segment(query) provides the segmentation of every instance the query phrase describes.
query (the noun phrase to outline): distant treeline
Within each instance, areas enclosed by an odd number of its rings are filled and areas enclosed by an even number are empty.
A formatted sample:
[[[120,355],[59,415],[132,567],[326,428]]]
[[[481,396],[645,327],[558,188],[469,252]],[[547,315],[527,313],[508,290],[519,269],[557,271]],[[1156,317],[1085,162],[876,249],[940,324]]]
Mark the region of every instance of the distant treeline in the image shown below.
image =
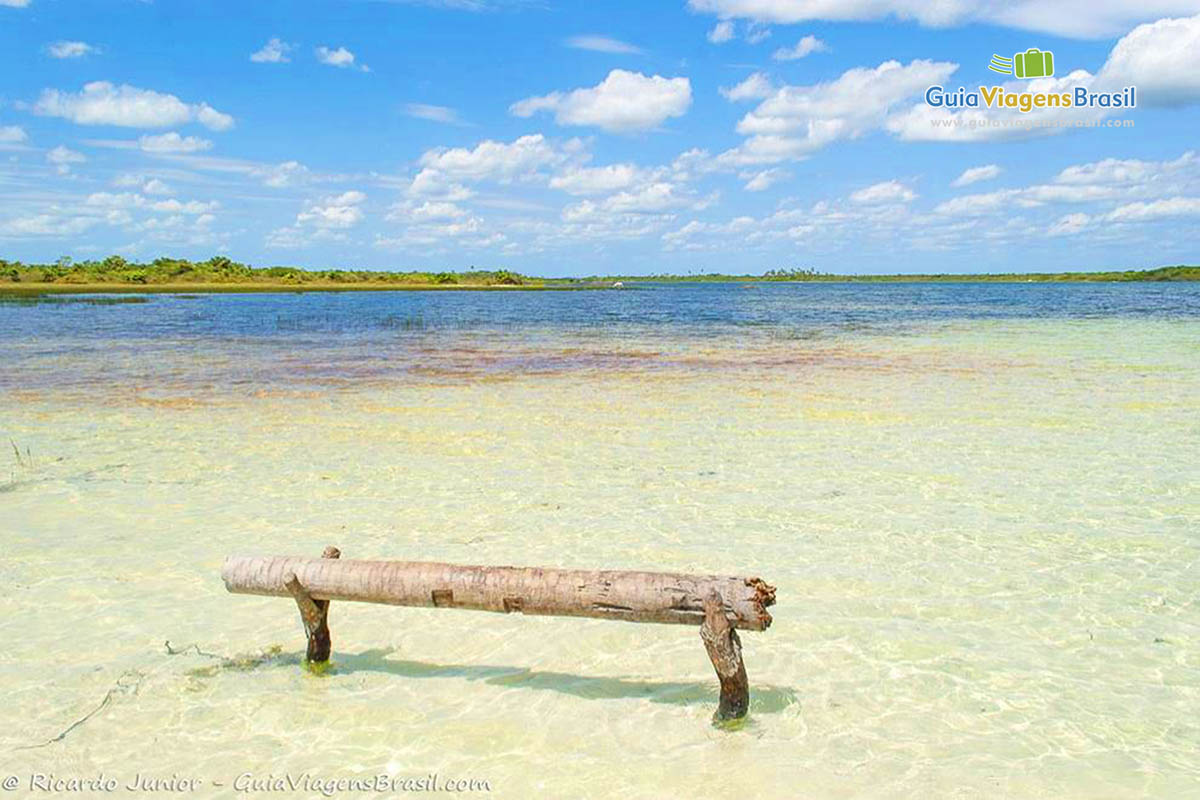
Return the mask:
[[[800,268],[770,270],[760,275],[732,275],[719,273],[594,276],[579,278],[532,278],[507,269],[454,271],[384,271],[341,269],[311,270],[288,266],[252,267],[219,255],[202,262],[163,257],[149,262],[132,262],[114,254],[102,260],[74,261],[65,257],[52,264],[31,264],[0,259],[0,291],[80,291],[92,287],[122,287],[129,290],[167,290],[178,286],[234,291],[252,291],[280,287],[302,289],[505,287],[546,288],[607,288],[615,282],[879,282],[968,281],[975,282],[1200,281],[1200,267],[1179,265],[1145,270],[1052,273],[839,275]]]
[[[835,274],[803,269],[787,270],[772,270],[760,275],[743,274],[735,275],[716,273],[681,275],[664,274],[635,276],[597,276],[569,279],[546,279],[547,283],[564,282],[580,283],[643,282],[1075,282],[1200,281],[1200,266],[1177,265],[1141,270],[1041,273],[978,273],[878,274]]]
[[[71,285],[105,284],[138,286],[194,284],[225,285],[331,286],[336,285],[378,284],[445,286],[459,285],[482,286],[522,286],[541,282],[508,270],[474,270],[455,272],[350,270],[346,269],[310,270],[287,266],[253,267],[219,256],[197,262],[185,259],[161,258],[143,263],[129,261],[114,254],[102,260],[73,261],[65,257],[52,264],[30,264],[0,259],[0,283]]]

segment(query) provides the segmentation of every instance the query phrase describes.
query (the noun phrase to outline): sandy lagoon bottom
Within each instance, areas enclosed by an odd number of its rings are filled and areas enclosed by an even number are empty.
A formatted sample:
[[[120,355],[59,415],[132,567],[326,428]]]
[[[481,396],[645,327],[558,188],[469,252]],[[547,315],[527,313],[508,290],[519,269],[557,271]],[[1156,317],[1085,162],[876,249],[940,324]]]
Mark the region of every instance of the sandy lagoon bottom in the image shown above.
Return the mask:
[[[124,380],[10,388],[0,396],[0,434],[18,444],[0,483],[0,681],[6,773],[200,779],[197,796],[234,796],[237,776],[333,779],[380,774],[487,780],[493,797],[1023,797],[1188,797],[1200,792],[1200,613],[1196,605],[1200,543],[1200,330],[1193,321],[982,322],[830,340],[707,341],[688,358],[657,358],[653,341],[565,343],[578,368],[446,374],[321,385],[224,384],[186,351],[148,353],[171,377],[142,392]],[[318,554],[327,543],[364,557],[760,574],[779,587],[773,628],[742,635],[754,694],[751,719],[737,732],[710,726],[717,685],[694,629],[342,604],[332,610],[335,668],[321,677],[300,669],[303,639],[290,601],[226,595],[218,571],[228,552]],[[579,359],[579,348],[640,354],[614,361]],[[22,364],[35,376],[67,355]],[[62,739],[42,745],[102,705]]]

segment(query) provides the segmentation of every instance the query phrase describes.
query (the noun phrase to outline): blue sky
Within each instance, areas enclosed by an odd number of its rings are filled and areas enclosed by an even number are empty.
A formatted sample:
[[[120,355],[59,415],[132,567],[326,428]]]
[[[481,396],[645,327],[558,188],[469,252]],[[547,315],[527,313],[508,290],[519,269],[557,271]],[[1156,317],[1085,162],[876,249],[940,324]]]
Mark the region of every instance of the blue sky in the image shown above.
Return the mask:
[[[715,271],[748,272],[800,267],[836,272],[1059,270],[1200,263],[1200,155],[1193,152],[1200,115],[1200,0],[1018,2],[882,0],[670,0],[666,2],[372,2],[367,0],[291,3],[0,0],[0,44],[9,66],[0,78],[0,257],[36,261],[122,254],[128,258],[229,256],[258,265],[396,269],[504,267],[541,275]],[[1137,109],[933,109],[923,99],[933,83],[952,89],[999,85],[1012,92],[1105,91],[1137,86]],[[987,71],[988,59],[1033,48],[1054,51],[1055,76],[1025,81]],[[1015,127],[1020,119],[1092,127]]]

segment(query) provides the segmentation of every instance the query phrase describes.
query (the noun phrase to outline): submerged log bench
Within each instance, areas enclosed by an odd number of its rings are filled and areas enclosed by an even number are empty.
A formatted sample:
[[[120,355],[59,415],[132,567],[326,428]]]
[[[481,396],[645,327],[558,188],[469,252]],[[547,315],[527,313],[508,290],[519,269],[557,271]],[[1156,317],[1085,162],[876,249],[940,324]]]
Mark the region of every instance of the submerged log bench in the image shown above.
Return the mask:
[[[775,589],[758,578],[729,577],[631,571],[607,571],[453,565],[444,563],[340,559],[338,548],[328,547],[320,559],[296,557],[230,556],[223,565],[222,576],[228,592],[244,594],[292,597],[298,605],[308,639],[307,660],[318,663],[328,661],[331,647],[328,620],[329,601],[354,601],[406,606],[468,609],[508,613],[586,617],[632,622],[697,625],[721,685],[717,719],[740,718],[748,712],[749,690],[737,629],[763,632],[773,620],[765,608],[775,603]]]

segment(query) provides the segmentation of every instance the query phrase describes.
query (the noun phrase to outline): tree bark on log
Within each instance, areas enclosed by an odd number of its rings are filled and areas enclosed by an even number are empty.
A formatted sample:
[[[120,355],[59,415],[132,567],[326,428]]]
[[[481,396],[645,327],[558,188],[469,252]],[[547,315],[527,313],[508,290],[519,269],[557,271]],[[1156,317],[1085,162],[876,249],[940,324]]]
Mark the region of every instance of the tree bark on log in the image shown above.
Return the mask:
[[[701,636],[720,683],[720,695],[718,708],[714,716],[716,720],[740,719],[747,714],[749,703],[749,686],[742,656],[740,640],[736,631],[730,624],[724,613],[724,604],[720,595],[714,589],[704,600],[705,617],[700,629]]]
[[[306,660],[311,663],[323,663],[329,661],[331,650],[331,639],[328,622],[329,599],[314,599],[306,588],[294,573],[289,573],[284,582],[285,587],[297,603],[307,638]],[[322,559],[340,559],[340,552],[337,547],[329,546],[324,549]]]
[[[221,575],[229,592],[271,596],[295,596],[288,584],[293,577],[314,602],[351,601],[422,607],[449,607],[511,613],[589,617],[638,622],[699,625],[706,620],[705,600],[715,591],[723,610],[720,616],[730,628],[760,631],[772,624],[766,608],[775,602],[775,589],[758,578],[624,571],[567,570],[554,568],[467,566],[428,562],[344,560],[291,557],[229,556]]]

